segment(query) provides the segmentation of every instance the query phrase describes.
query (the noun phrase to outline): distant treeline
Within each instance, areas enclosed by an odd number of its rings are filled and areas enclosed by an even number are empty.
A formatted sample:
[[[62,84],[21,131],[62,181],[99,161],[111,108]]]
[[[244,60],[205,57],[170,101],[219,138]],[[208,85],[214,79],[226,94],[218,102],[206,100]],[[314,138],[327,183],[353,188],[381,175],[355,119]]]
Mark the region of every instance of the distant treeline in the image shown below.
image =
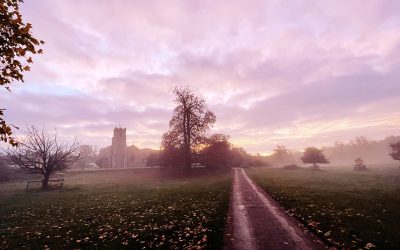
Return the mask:
[[[258,155],[252,155],[248,153],[242,148],[236,147],[229,143],[227,136],[218,135],[213,137],[208,146],[192,155],[193,159],[194,167],[199,166],[218,167],[249,167],[262,166],[281,167],[293,164],[304,165],[301,160],[304,152],[297,150],[290,150],[282,145],[277,145],[272,154],[268,156]],[[361,158],[366,164],[394,164],[397,162],[390,156],[391,150],[390,145],[400,141],[400,136],[391,136],[381,140],[370,140],[365,137],[358,137],[348,142],[337,142],[332,146],[322,148],[324,153],[332,166],[352,166],[357,158]],[[129,155],[128,161],[133,164],[132,167],[138,167],[142,166],[153,167],[157,166],[164,167],[173,167],[182,164],[179,152],[163,152],[162,150],[144,149],[140,149],[132,145],[128,147]],[[93,165],[99,168],[106,168],[105,162],[109,153],[109,147],[97,151],[91,150],[83,160],[78,162],[72,168],[81,169],[93,168]],[[25,178],[26,173],[14,167],[10,168],[5,156],[0,155],[0,181],[4,181]]]
[[[361,158],[368,164],[392,164],[396,163],[390,155],[391,150],[390,145],[399,141],[400,141],[400,136],[391,136],[381,140],[370,140],[363,136],[361,136],[347,142],[335,142],[333,146],[323,147],[323,151],[329,160],[330,165],[342,165],[351,166],[356,158]],[[282,166],[292,164],[302,164],[301,158],[304,153],[300,151],[290,150],[281,145],[276,147],[274,151],[270,156],[264,157],[264,160],[267,164],[275,166]]]
[[[246,167],[259,166],[283,166],[293,164],[302,165],[301,157],[303,156],[303,152],[299,150],[291,150],[282,145],[277,145],[271,155],[265,156],[257,154],[253,155],[246,152],[243,148],[237,147],[229,143],[229,136],[215,135],[207,150],[200,150],[193,154],[193,162],[213,167],[222,166]],[[346,142],[335,142],[333,146],[323,147],[323,151],[329,160],[331,165],[353,165],[355,158],[361,158],[368,164],[391,164],[396,163],[389,154],[391,151],[390,144],[400,141],[400,136],[391,136],[381,140],[370,140],[362,136]],[[128,162],[134,164],[130,167],[146,166],[150,167],[157,166],[179,165],[182,161],[179,157],[183,155],[178,152],[163,152],[162,150],[146,149],[140,149],[133,145],[128,148]],[[95,163],[101,168],[105,167],[104,162],[109,154],[110,147],[106,147],[96,152],[91,152],[90,156],[84,161],[85,165],[89,162]],[[78,167],[84,168],[83,165]]]
[[[332,164],[340,165],[347,164],[353,162],[355,158],[359,157],[369,164],[378,164],[393,163],[395,162],[389,154],[391,151],[390,144],[400,141],[400,136],[391,136],[382,140],[374,141],[375,140],[370,140],[365,137],[358,137],[351,141],[347,143],[340,142],[336,142],[333,147],[328,147],[324,148],[324,151],[330,160]]]

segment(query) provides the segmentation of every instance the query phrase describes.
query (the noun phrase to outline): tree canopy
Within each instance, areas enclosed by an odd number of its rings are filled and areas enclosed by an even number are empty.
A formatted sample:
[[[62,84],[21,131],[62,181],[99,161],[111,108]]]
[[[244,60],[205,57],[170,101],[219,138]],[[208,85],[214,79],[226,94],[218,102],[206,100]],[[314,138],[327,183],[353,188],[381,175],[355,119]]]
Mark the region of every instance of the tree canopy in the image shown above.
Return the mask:
[[[12,131],[11,126],[13,125],[8,125],[4,119],[3,118],[4,113],[4,109],[0,109],[0,141],[8,142],[11,146],[17,146],[18,144],[16,140],[12,135],[13,134]]]
[[[38,47],[45,42],[35,38],[31,33],[32,25],[29,23],[24,23],[19,8],[20,3],[24,1],[21,0],[8,0],[4,1],[0,1],[0,83],[0,87],[4,87],[10,91],[9,85],[14,81],[24,81],[23,73],[30,70],[29,64],[34,63],[31,56],[34,54],[40,54],[44,51]],[[4,109],[0,109],[0,141],[8,142],[11,146],[15,146],[18,144],[13,136],[12,138],[12,125],[7,124],[4,118]]]
[[[227,167],[230,163],[230,153],[231,145],[229,141],[229,136],[222,134],[214,134],[209,138],[200,152],[201,158],[201,163],[206,166],[213,167]]]
[[[175,87],[173,91],[174,97],[175,95],[174,101],[176,105],[171,119],[169,123],[170,127],[169,131],[163,134],[161,146],[165,152],[172,151],[176,153],[178,159],[180,154],[183,154],[184,164],[187,169],[191,169],[192,159],[192,153],[205,139],[206,134],[215,122],[217,120],[213,112],[209,111],[204,99],[196,95],[187,87]]]
[[[315,147],[309,147],[305,149],[303,157],[301,159],[303,163],[311,163],[313,169],[319,169],[317,163],[326,164],[324,163],[329,163],[328,159],[325,156],[322,149],[319,149]]]

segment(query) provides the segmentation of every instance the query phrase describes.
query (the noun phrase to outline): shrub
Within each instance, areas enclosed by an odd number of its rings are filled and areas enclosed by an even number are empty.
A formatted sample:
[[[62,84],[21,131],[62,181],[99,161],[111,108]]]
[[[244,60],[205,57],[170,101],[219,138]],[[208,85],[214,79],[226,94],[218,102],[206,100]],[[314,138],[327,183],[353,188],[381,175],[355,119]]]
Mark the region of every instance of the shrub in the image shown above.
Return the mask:
[[[355,162],[353,166],[353,170],[356,171],[363,171],[368,170],[366,165],[365,165],[363,160],[359,157],[355,159]]]
[[[289,165],[283,166],[283,169],[288,170],[296,170],[301,169],[301,167],[295,164],[291,164]]]

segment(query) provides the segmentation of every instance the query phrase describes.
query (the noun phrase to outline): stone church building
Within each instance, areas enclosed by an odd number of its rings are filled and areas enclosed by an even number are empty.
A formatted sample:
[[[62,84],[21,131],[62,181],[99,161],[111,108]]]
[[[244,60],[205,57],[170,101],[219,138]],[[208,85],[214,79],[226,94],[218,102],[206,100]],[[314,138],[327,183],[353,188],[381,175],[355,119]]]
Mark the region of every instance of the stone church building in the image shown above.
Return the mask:
[[[115,127],[113,131],[112,144],[109,146],[99,150],[98,161],[97,159],[96,163],[99,167],[111,169],[132,168],[145,167],[147,158],[155,150],[147,149],[140,149],[133,145],[127,147],[127,139],[126,128]]]
[[[128,154],[126,138],[126,128],[119,128],[115,127],[113,133],[112,142],[110,156],[109,160],[110,160],[109,166],[112,168],[127,168],[128,166]]]

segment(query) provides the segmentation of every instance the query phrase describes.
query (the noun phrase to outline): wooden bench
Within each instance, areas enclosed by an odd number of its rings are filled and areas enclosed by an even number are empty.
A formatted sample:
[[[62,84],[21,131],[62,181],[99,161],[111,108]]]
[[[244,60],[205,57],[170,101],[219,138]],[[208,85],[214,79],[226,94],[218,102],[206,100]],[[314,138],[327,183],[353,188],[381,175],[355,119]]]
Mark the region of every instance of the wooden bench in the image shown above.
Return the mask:
[[[43,180],[36,180],[34,181],[28,181],[27,183],[26,190],[24,191],[28,192],[30,183],[43,183]],[[52,182],[61,182],[61,188],[60,186],[61,190],[63,187],[64,179],[51,179],[50,178],[49,183]]]

